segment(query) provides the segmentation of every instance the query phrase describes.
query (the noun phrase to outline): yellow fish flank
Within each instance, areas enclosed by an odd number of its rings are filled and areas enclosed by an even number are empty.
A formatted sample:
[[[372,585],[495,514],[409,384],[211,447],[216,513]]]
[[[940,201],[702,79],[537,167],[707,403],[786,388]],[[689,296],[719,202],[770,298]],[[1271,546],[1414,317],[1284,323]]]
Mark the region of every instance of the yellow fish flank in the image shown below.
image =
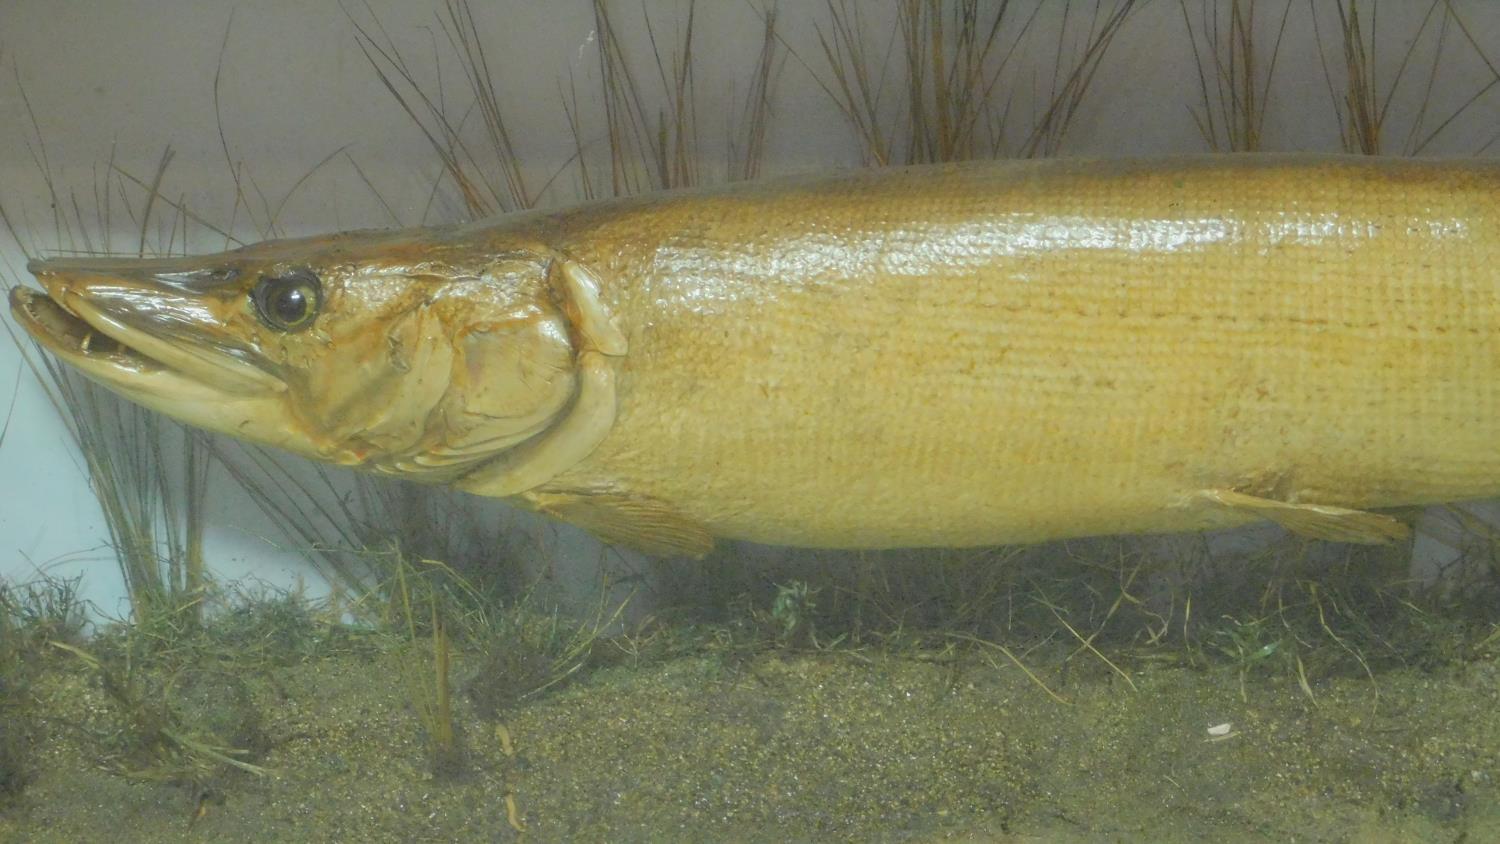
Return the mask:
[[[1500,487],[1500,167],[1488,163],[1335,158],[1207,157],[1145,161],[998,162],[860,172],[598,203],[559,212],[516,214],[475,225],[270,242],[223,254],[169,259],[58,259],[32,263],[45,292],[16,288],[11,312],[47,348],[114,391],[191,423],[325,460],[506,497],[651,553],[702,553],[719,537],[819,547],[959,546],[1229,526],[1267,517],[1308,536],[1377,543],[1404,535],[1404,524],[1370,509],[1494,496]]]

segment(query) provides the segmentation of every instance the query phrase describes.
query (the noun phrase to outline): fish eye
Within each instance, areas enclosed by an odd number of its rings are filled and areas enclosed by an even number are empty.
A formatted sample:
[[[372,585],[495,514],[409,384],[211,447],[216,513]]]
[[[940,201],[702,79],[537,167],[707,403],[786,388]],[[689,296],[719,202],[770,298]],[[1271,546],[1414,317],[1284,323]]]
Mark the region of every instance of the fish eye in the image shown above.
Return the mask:
[[[262,276],[252,290],[251,297],[260,319],[271,328],[283,331],[298,331],[309,327],[317,315],[321,302],[321,289],[318,277],[308,269],[297,269],[284,274]]]

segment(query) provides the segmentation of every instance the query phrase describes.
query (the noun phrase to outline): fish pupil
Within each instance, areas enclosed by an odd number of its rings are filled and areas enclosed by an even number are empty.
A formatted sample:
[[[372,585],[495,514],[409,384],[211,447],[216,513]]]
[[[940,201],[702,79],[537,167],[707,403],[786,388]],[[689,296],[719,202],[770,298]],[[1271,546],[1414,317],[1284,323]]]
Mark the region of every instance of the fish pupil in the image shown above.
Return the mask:
[[[307,299],[303,291],[299,287],[281,290],[274,302],[275,314],[283,321],[289,323],[296,323],[305,317],[307,309]]]

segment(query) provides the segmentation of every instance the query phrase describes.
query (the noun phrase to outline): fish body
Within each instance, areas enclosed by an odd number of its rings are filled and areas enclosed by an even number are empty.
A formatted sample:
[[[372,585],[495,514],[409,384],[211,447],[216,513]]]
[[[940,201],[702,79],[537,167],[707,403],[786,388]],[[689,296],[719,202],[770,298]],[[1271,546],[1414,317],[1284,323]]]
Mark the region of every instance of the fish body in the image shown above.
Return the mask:
[[[1404,525],[1369,510],[1498,495],[1500,478],[1500,166],[1482,162],[1230,156],[1159,160],[995,162],[868,171],[618,200],[458,227],[267,244],[185,261],[175,272],[237,272],[218,294],[219,321],[248,333],[257,299],[248,279],[305,270],[324,279],[311,332],[327,362],[286,347],[304,335],[264,331],[246,343],[285,384],[286,421],[246,435],[319,457],[509,497],[624,543],[659,553],[701,553],[718,537],[817,547],[961,546],[1223,527],[1268,517],[1309,536],[1378,542],[1402,536]],[[65,260],[36,267],[54,303],[89,324],[88,289],[130,278],[144,301],[172,272],[84,268]],[[307,412],[321,391],[359,393],[337,411]],[[191,343],[193,315],[179,315],[174,343]],[[30,328],[41,296],[11,305]],[[155,347],[117,329],[111,336],[152,356]],[[446,375],[415,383],[423,368]]]

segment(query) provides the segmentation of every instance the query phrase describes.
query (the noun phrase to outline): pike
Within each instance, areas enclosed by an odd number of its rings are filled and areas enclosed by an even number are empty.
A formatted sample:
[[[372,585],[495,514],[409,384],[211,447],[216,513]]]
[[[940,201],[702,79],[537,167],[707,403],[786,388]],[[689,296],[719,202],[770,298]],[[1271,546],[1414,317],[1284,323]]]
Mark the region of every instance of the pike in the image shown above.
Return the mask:
[[[220,254],[163,259],[55,258],[30,263],[44,291],[16,286],[9,297],[14,318],[59,359],[125,397],[194,425],[329,462],[508,499],[652,554],[704,554],[718,537],[817,547],[971,546],[1107,534],[1192,531],[1269,519],[1306,536],[1374,544],[1403,538],[1408,526],[1380,509],[1500,495],[1500,166],[1488,162],[1230,156],[1152,160],[997,162],[867,171],[615,200],[452,227],[350,233],[263,243]]]

